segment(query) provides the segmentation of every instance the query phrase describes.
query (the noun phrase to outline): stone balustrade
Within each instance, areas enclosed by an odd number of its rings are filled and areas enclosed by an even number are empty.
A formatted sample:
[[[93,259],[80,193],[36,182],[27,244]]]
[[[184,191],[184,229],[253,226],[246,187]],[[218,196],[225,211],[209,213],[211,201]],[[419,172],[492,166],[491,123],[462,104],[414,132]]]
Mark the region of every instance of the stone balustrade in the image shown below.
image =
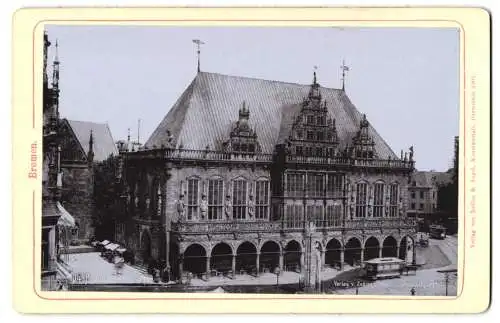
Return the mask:
[[[213,234],[222,233],[254,233],[261,232],[300,231],[304,231],[304,223],[297,225],[279,221],[240,221],[199,221],[197,222],[181,222],[173,224],[172,231],[184,234],[205,234],[209,233]],[[375,229],[414,228],[416,224],[415,220],[406,218],[385,218],[381,219],[361,219],[341,221],[334,223],[316,223],[316,228],[318,231],[325,230],[332,230]]]

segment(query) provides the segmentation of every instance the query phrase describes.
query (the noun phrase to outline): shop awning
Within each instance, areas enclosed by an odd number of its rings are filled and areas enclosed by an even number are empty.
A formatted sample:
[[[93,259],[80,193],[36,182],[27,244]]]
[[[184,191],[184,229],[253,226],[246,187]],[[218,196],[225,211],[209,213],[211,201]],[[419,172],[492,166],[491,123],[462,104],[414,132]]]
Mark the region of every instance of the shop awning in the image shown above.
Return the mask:
[[[76,225],[75,219],[73,217],[60,203],[61,202],[57,202],[57,207],[61,215],[58,221],[58,225],[64,226],[67,227],[75,227]]]

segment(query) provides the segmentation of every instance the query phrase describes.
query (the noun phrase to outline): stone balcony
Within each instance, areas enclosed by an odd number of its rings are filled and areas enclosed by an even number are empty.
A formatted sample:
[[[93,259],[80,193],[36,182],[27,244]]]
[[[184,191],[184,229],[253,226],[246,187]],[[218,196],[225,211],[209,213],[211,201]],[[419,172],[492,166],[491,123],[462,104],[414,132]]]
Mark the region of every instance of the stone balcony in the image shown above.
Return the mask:
[[[291,225],[285,222],[277,221],[199,221],[197,222],[182,222],[173,224],[172,230],[180,234],[224,234],[282,232],[301,232],[305,231],[306,222],[299,225]],[[316,223],[316,231],[333,231],[356,230],[398,229],[397,228],[407,229],[416,228],[416,223],[414,219],[404,218],[395,218],[393,219],[385,218],[383,219],[372,219],[346,220],[345,223]]]

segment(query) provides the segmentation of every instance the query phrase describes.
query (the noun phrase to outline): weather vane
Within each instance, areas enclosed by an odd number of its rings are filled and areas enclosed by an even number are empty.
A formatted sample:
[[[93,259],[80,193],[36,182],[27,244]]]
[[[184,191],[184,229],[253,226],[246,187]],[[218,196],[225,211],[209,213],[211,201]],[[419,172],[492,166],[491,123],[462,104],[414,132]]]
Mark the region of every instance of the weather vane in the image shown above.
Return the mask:
[[[194,39],[193,42],[194,43],[197,45],[197,71],[200,72],[200,46],[206,43],[198,39]]]
[[[342,63],[341,67],[342,71],[342,90],[345,91],[345,82],[346,72],[348,72],[350,70],[348,66],[346,65],[345,64],[345,60],[343,60]]]

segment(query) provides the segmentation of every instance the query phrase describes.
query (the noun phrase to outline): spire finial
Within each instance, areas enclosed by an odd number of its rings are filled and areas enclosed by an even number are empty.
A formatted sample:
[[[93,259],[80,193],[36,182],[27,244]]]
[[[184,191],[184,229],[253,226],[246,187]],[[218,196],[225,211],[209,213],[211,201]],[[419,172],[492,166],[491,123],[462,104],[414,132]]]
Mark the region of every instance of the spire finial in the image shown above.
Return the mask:
[[[319,67],[315,65],[314,67],[313,65],[314,70],[313,75],[313,84],[317,84],[317,76],[316,72],[318,68]]]
[[[88,156],[88,162],[91,163],[93,162],[94,157],[93,144],[94,140],[93,139],[93,131],[91,128],[90,133],[89,143]]]
[[[53,65],[53,70],[52,85],[54,89],[58,91],[59,77],[59,65],[60,63],[58,57],[58,41],[56,38],[55,49],[55,55]]]
[[[54,63],[56,63],[56,65],[59,61],[58,56],[58,39],[56,39],[55,46],[55,58]]]
[[[349,70],[349,66],[345,65],[345,60],[343,60],[342,63],[341,67],[342,71],[342,91],[345,91],[345,84],[346,72],[350,71]]]
[[[197,45],[197,72],[200,72],[200,53],[201,53],[200,49],[200,45],[206,44],[204,42],[198,39],[194,39],[193,42],[194,43]]]

